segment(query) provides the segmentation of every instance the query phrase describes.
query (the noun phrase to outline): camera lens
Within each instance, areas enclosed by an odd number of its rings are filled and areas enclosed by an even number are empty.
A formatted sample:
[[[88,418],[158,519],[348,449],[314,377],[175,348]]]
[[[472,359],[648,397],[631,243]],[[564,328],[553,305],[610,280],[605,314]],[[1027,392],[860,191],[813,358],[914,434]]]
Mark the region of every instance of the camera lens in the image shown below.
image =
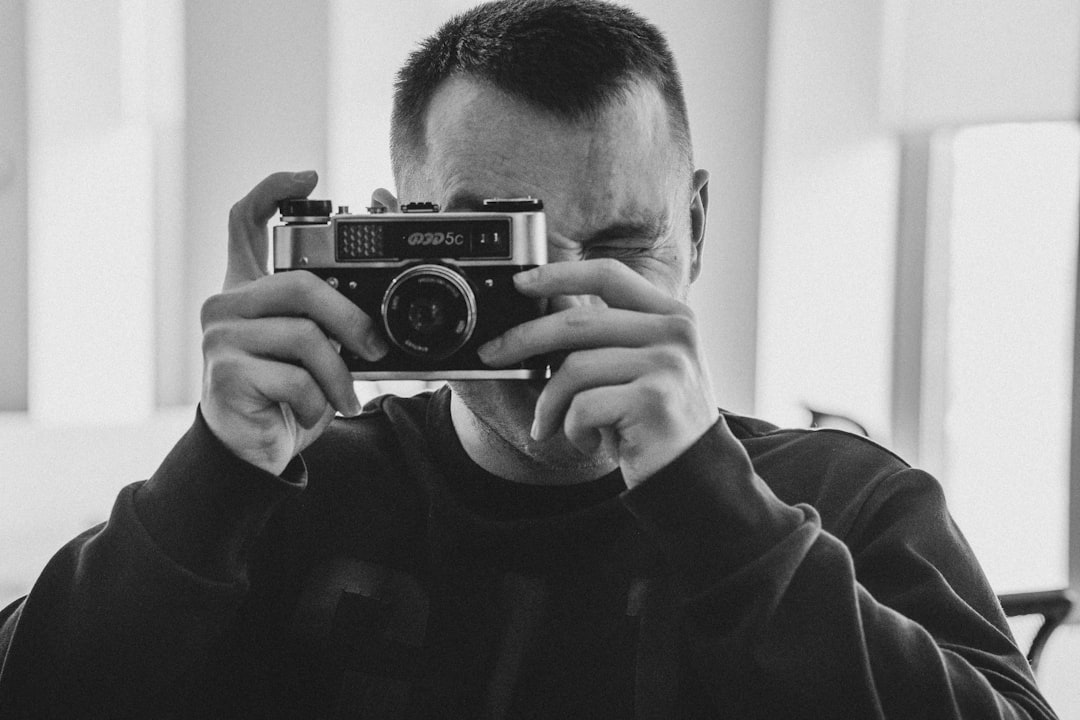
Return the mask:
[[[442,265],[426,264],[410,268],[396,277],[387,288],[382,305],[382,315],[388,338],[403,351],[413,356],[434,361],[448,357],[461,348],[470,338],[476,323],[476,299],[465,278],[452,269]]]
[[[430,336],[445,331],[447,325],[444,304],[440,302],[438,298],[428,297],[417,297],[410,302],[408,309],[408,318],[411,328],[420,334]]]

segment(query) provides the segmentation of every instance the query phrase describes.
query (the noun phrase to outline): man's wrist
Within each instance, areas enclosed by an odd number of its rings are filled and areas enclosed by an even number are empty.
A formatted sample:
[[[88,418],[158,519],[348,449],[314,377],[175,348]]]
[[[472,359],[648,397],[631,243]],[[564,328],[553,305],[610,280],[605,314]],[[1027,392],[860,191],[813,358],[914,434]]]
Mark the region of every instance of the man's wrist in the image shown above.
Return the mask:
[[[682,454],[653,476],[623,494],[622,501],[643,527],[657,538],[676,567],[692,575],[729,571],[761,555],[806,520],[803,511],[782,502],[755,472],[746,451],[730,432],[722,418]]]
[[[276,476],[237,457],[211,431],[199,411],[192,426],[172,450],[152,477],[140,487],[134,498],[137,515],[155,542],[175,561],[193,571],[215,579],[227,579],[242,571],[243,551],[251,538],[259,533],[272,512],[281,501],[302,491],[306,484],[306,469],[300,456],[294,458],[281,475]]]

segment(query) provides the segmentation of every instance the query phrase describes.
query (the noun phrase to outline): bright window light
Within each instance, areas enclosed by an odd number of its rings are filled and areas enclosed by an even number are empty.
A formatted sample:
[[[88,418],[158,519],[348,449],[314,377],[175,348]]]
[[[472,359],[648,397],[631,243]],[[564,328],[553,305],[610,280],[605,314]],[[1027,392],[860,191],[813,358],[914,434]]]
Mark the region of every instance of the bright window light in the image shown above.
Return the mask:
[[[1080,132],[1076,123],[1036,123],[971,127],[955,133],[952,144],[951,222],[949,230],[949,290],[947,320],[947,386],[945,430],[945,471],[950,505],[998,591],[1041,589],[1064,586],[1067,581],[1068,484],[1073,325],[1078,229],[1077,204],[1080,193]]]

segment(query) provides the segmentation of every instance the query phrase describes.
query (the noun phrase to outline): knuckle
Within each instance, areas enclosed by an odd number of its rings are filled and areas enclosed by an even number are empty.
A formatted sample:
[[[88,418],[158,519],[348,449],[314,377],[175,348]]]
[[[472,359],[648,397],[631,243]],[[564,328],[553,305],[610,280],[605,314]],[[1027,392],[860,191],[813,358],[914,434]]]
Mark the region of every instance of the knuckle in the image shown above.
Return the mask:
[[[621,273],[625,266],[619,261],[616,258],[599,258],[601,272],[610,276],[621,274]]]
[[[564,416],[563,426],[568,436],[572,436],[580,431],[584,425],[584,402],[580,393],[571,400]]]
[[[599,270],[600,279],[602,286],[606,288],[615,283],[619,282],[623,275],[628,269],[622,262],[613,258],[601,258]]]
[[[286,283],[292,284],[298,300],[306,306],[310,306],[318,302],[326,287],[325,281],[308,271],[285,273],[287,278]]]
[[[204,327],[202,338],[202,349],[204,356],[211,355],[219,349],[228,345],[228,339],[231,334],[224,323],[213,323]]]
[[[572,352],[567,355],[563,361],[561,370],[570,375],[575,375],[584,372],[587,364],[586,361],[580,352]]]
[[[313,414],[320,413],[327,404],[326,396],[318,384],[308,372],[302,370],[294,373],[294,378],[289,388],[289,396],[297,404],[309,408]]]
[[[315,387],[315,382],[309,373],[305,370],[296,366],[288,365],[283,367],[283,373],[282,384],[287,395],[291,398],[306,398],[310,396]]]
[[[221,294],[216,294],[207,298],[203,303],[200,309],[200,319],[201,327],[206,328],[218,320],[223,316],[226,303],[226,298]]]
[[[695,320],[691,314],[686,314],[680,313],[664,316],[664,325],[667,336],[679,344],[685,346],[692,346],[697,344],[697,329]]]
[[[334,349],[324,329],[315,321],[306,317],[286,318],[280,326],[281,347],[277,354],[291,362],[295,362],[315,372],[320,372],[326,365],[327,353]]]
[[[668,384],[658,377],[647,377],[641,379],[638,383],[638,396],[647,407],[656,408],[666,407],[669,395],[668,388]]]
[[[240,358],[230,354],[226,353],[208,357],[204,365],[205,383],[211,395],[219,395],[236,385],[238,381],[244,374]]]
[[[294,321],[294,333],[298,342],[300,342],[302,348],[316,348],[327,341],[326,335],[316,322],[308,318],[296,318]]]
[[[650,363],[653,368],[672,374],[684,374],[688,369],[688,363],[685,355],[670,347],[659,347],[653,349],[650,359]]]
[[[230,230],[237,230],[247,225],[250,217],[247,204],[243,199],[233,204],[230,209],[228,218]]]
[[[364,327],[370,324],[368,317],[358,306],[351,302],[347,302],[344,311],[344,318],[345,327],[349,329],[362,329],[366,331],[370,331],[371,327]]]
[[[589,327],[597,317],[598,307],[591,305],[580,305],[567,309],[562,315],[562,319],[567,327],[575,329],[581,329]]]

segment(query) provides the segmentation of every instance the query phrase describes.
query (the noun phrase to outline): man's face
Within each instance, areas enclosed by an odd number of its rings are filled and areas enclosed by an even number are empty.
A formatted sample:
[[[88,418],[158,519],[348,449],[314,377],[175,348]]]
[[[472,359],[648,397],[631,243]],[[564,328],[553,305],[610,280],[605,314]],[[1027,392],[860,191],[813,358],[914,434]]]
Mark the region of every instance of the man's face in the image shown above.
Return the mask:
[[[480,82],[461,77],[447,80],[433,98],[427,113],[427,155],[422,165],[398,179],[401,201],[434,201],[448,211],[478,210],[484,198],[533,196],[544,201],[548,227],[549,263],[615,257],[673,296],[684,300],[699,253],[691,233],[691,176],[673,140],[663,98],[651,83],[636,84],[625,99],[617,100],[596,119],[572,123],[549,117]],[[589,460],[576,457],[572,447],[539,447],[528,437],[538,386],[517,381],[456,382],[453,387],[476,417],[506,441],[539,461],[576,463]],[[597,300],[577,297],[553,300],[552,309]]]

